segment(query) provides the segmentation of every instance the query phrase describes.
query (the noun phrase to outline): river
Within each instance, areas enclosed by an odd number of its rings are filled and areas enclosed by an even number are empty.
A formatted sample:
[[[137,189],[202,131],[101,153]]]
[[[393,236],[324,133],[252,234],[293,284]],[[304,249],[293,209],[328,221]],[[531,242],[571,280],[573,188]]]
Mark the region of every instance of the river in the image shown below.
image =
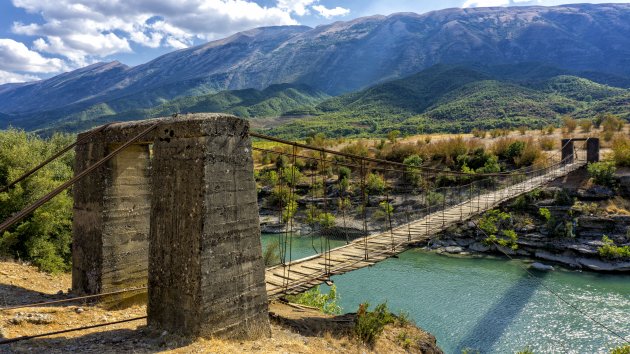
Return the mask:
[[[439,346],[447,353],[461,353],[463,348],[470,348],[485,353],[513,353],[528,347],[536,353],[607,353],[610,348],[622,344],[619,339],[579,313],[550,292],[554,292],[593,318],[626,337],[630,337],[630,276],[601,274],[560,269],[548,272],[533,271],[533,280],[523,268],[528,264],[523,260],[508,260],[497,258],[470,258],[443,256],[421,250],[409,250],[399,256],[366,268],[332,278],[339,292],[343,312],[354,312],[360,303],[368,301],[372,306],[385,301],[393,312],[406,311],[417,325],[436,336]],[[313,242],[319,250],[320,239],[294,237],[292,258],[297,259],[313,254]],[[263,246],[274,240],[278,236],[263,234]],[[344,241],[331,241],[331,247],[342,245]]]

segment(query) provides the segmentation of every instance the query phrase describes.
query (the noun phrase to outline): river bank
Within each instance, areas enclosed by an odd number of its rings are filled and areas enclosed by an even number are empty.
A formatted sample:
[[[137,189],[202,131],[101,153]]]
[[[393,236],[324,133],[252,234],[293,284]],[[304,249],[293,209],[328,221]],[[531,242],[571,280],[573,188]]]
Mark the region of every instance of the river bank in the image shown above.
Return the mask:
[[[156,331],[147,326],[145,319],[23,341],[7,345],[0,345],[0,353],[31,353],[35,352],[56,353],[182,353],[201,352],[224,353],[344,353],[443,353],[437,346],[435,337],[410,323],[403,325],[387,325],[373,346],[365,346],[351,334],[356,315],[350,314],[338,316],[326,315],[312,308],[275,302],[270,304],[271,337],[252,341],[209,339],[190,340],[170,333]],[[0,340],[46,332],[123,320],[146,315],[146,305],[141,305],[118,310],[109,310],[79,302],[41,307],[35,307],[4,311],[0,311]],[[71,284],[71,274],[50,275],[38,271],[35,267],[15,262],[0,262],[0,307],[62,299],[70,297],[67,291]]]

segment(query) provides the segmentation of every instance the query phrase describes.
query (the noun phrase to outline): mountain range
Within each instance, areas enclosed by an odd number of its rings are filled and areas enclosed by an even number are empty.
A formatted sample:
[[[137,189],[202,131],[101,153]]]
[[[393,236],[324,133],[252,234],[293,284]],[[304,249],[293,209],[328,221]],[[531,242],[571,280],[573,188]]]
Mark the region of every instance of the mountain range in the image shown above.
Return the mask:
[[[315,107],[316,121],[335,114],[346,117],[370,111],[369,106],[388,107],[386,113],[397,117],[421,115],[421,119],[438,120],[458,114],[455,120],[480,118],[500,113],[478,106],[463,107],[481,100],[479,89],[500,99],[508,92],[532,103],[522,117],[524,122],[540,113],[542,120],[554,114],[598,109],[593,102],[617,97],[616,107],[624,107],[623,95],[609,95],[614,86],[624,90],[630,86],[630,4],[579,4],[550,7],[528,7],[449,9],[422,14],[406,13],[367,17],[315,27],[289,26],[259,28],[239,33],[224,39],[166,54],[145,64],[129,67],[118,62],[100,63],[41,81],[0,86],[0,128],[10,125],[31,129],[41,129],[64,125],[82,129],[108,118],[144,117],[156,112],[166,113],[195,106],[231,112],[247,117],[262,115],[280,115]],[[590,94],[590,101],[565,95],[549,93],[564,85],[561,78],[553,82],[547,81],[563,74],[589,81],[577,81],[589,87],[598,83],[603,85]],[[414,99],[394,98],[394,103],[361,103],[358,97],[390,90],[411,95]],[[447,68],[469,68],[456,82],[435,72]],[[545,108],[541,108],[541,94],[550,96],[543,100]],[[467,108],[468,114],[461,114],[461,107]]]

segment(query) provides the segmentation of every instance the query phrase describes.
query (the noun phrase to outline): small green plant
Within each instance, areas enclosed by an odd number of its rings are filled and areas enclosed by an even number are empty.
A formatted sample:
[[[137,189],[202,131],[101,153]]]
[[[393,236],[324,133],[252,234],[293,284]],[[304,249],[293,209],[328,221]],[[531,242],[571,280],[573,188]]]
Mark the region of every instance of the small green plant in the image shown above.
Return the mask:
[[[386,184],[384,178],[380,175],[374,173],[370,173],[367,177],[366,186],[368,193],[376,195],[379,195],[383,193],[386,187]]]
[[[589,163],[587,167],[588,174],[593,180],[597,184],[605,186],[612,186],[614,182],[614,174],[616,170],[615,166],[613,162],[596,162],[594,163]]]
[[[280,248],[280,244],[278,240],[275,240],[267,245],[263,253],[263,258],[265,266],[272,266],[280,263],[280,258],[279,254]]]
[[[328,293],[323,295],[319,286],[298,295],[287,295],[286,297],[289,302],[315,307],[327,314],[341,314],[341,308],[338,304],[339,300],[339,296],[335,285],[332,285]]]
[[[610,354],[630,354],[630,345],[624,345],[619,347],[613,348],[610,352]]]
[[[508,247],[514,250],[518,249],[518,236],[514,230],[506,228],[506,222],[511,220],[511,214],[499,211],[501,210],[494,209],[485,213],[478,223],[479,228],[488,236],[482,242],[487,245],[497,244],[504,247]]]
[[[609,259],[621,259],[630,258],[630,246],[619,246],[615,245],[614,241],[607,236],[605,234],[602,238],[603,245],[598,248],[598,253],[601,257]]]
[[[547,208],[539,208],[539,215],[542,216],[545,221],[548,222],[551,220],[552,216],[550,210]]]
[[[444,201],[444,195],[440,193],[433,191],[429,191],[426,196],[426,201],[429,206],[441,205]]]
[[[401,347],[405,349],[409,349],[413,343],[413,338],[405,331],[403,331],[398,334],[396,338],[397,342]]]
[[[369,303],[363,303],[359,306],[354,331],[355,334],[359,340],[367,345],[373,346],[376,341],[383,331],[385,326],[394,322],[395,318],[389,311],[386,303],[378,304],[372,312],[368,311],[369,307]]]
[[[534,354],[534,353],[529,347],[529,346],[515,353],[516,354]]]
[[[334,226],[335,226],[335,217],[333,214],[329,213],[320,213],[317,219],[322,228],[330,228]]]

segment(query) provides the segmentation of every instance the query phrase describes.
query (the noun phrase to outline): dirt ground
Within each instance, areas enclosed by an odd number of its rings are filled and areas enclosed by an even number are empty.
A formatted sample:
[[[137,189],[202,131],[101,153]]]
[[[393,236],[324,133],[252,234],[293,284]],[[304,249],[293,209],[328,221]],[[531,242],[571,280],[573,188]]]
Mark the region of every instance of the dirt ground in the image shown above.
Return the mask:
[[[434,337],[410,324],[402,326],[388,325],[374,347],[368,347],[360,343],[352,334],[355,314],[335,316],[326,315],[315,309],[299,305],[272,302],[270,306],[272,337],[251,341],[208,339],[189,339],[147,327],[145,319],[102,327],[26,340],[10,344],[0,345],[0,353],[219,353],[416,353],[441,353],[435,342]],[[112,311],[82,302],[72,302],[63,304],[7,310],[0,309],[0,340],[146,316],[146,306],[135,306],[122,310]],[[12,262],[0,262],[0,306],[4,308],[17,305],[69,298],[68,292],[71,282],[70,274],[54,275],[39,272],[34,266]]]

